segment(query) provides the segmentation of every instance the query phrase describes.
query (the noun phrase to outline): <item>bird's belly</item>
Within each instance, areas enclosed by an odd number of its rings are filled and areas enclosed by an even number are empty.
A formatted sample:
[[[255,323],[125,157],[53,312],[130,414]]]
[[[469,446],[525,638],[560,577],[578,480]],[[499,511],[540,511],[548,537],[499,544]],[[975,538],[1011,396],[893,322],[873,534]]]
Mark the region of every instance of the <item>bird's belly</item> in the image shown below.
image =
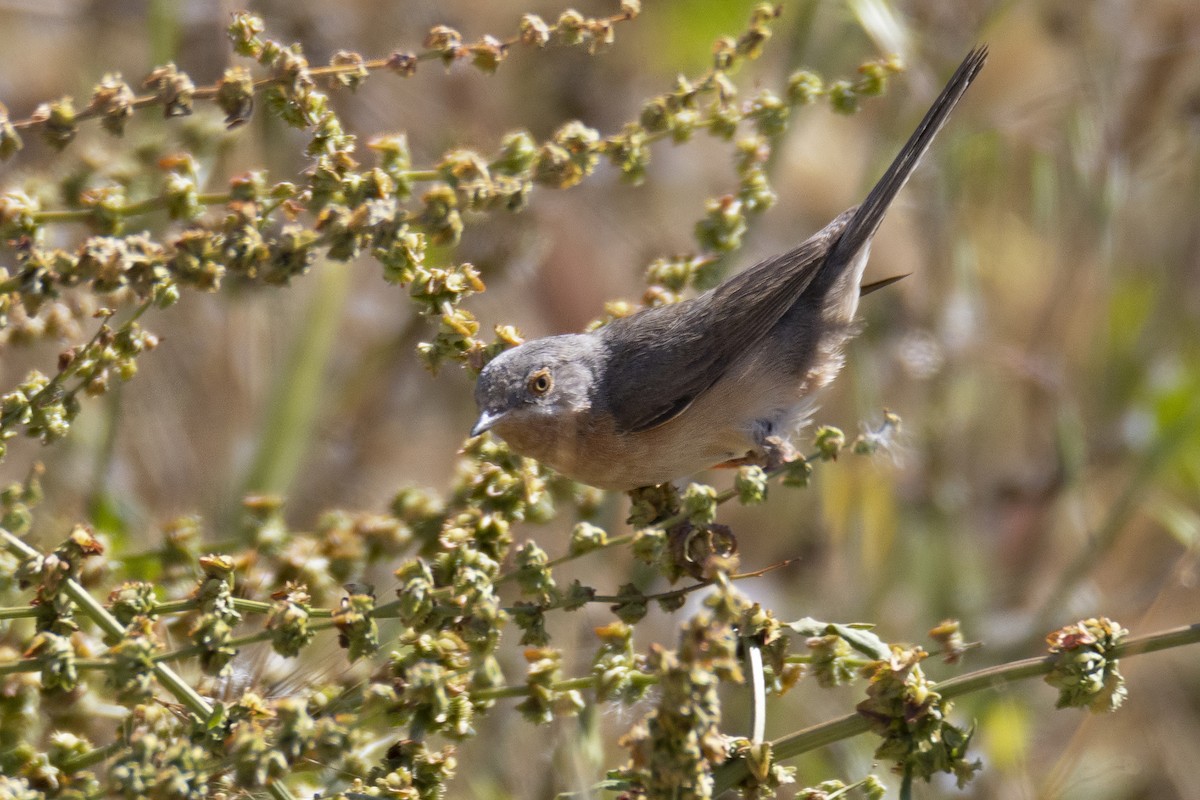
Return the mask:
[[[790,436],[793,421],[802,414],[797,410],[805,405],[797,395],[795,381],[773,380],[768,383],[751,379],[720,381],[676,417],[652,429],[635,433],[618,432],[591,416],[548,418],[543,426],[507,426],[501,422],[494,430],[518,453],[535,459],[574,480],[604,489],[625,490],[683,479],[721,463],[754,454],[764,435]]]
[[[640,433],[617,433],[612,430],[598,430],[595,425],[565,425],[552,432],[549,425],[531,437],[529,426],[513,431],[499,424],[495,431],[518,453],[533,458],[574,480],[604,489],[623,490],[664,483],[699,472],[724,461],[743,456],[753,447],[753,442],[745,433],[727,425],[717,425],[689,410],[663,425]]]
[[[760,454],[759,449],[765,436],[789,437],[812,410],[812,400],[800,395],[798,382],[794,377],[777,374],[760,374],[718,382],[679,415],[656,428],[622,437],[598,437],[591,451],[594,456],[574,465],[574,473],[559,469],[581,481],[604,488],[628,489],[685,478],[727,461]]]

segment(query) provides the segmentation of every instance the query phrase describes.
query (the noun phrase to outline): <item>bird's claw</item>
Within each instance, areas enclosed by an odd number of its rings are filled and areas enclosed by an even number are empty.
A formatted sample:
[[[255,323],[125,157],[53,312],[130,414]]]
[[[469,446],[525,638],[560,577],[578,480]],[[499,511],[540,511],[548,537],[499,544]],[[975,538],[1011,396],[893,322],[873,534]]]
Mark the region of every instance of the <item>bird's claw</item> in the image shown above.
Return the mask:
[[[790,442],[781,437],[772,435],[763,437],[758,441],[758,451],[739,458],[732,459],[716,464],[712,468],[737,468],[743,466],[759,466],[768,471],[773,471],[796,459],[797,452]]]
[[[759,460],[760,465],[768,472],[776,470],[795,459],[798,454],[789,441],[781,437],[775,435],[764,437],[760,444],[762,454]]]

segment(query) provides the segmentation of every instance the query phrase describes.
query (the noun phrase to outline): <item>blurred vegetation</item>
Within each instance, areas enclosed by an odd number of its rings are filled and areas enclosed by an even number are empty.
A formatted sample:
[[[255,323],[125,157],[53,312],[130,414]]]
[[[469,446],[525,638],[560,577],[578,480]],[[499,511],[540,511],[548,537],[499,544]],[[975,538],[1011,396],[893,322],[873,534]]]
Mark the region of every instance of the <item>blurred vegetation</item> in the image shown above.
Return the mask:
[[[619,3],[500,3],[262,2],[234,21],[217,3],[0,4],[0,155],[0,411],[2,528],[10,533],[0,572],[0,796],[41,796],[362,793],[356,796],[547,797],[571,791],[648,791],[694,779],[689,797],[716,786],[798,770],[781,796],[831,780],[925,797],[1195,798],[1192,764],[1200,730],[1200,672],[1188,647],[1116,662],[1113,655],[1189,642],[1194,630],[1122,645],[1112,617],[1137,635],[1197,625],[1200,468],[1200,20],[1187,0],[1119,4],[788,0],[778,10],[720,0],[651,3],[634,20]],[[467,443],[473,369],[516,336],[577,330],[597,318],[672,299],[799,241],[862,197],[964,53],[982,41],[992,57],[876,238],[870,275],[913,275],[862,303],[867,325],[817,417],[827,428],[808,465],[769,484],[756,472],[706,475],[716,489],[610,497],[568,484],[486,440]],[[771,690],[764,731],[783,763],[755,741],[748,686],[757,649]],[[948,776],[910,788],[892,763],[973,776],[960,792]],[[1060,701],[1117,712],[1051,711],[1056,691],[1040,682],[1004,683],[1049,671]],[[884,642],[916,642],[961,659],[947,664]],[[810,620],[872,621],[873,632]]]

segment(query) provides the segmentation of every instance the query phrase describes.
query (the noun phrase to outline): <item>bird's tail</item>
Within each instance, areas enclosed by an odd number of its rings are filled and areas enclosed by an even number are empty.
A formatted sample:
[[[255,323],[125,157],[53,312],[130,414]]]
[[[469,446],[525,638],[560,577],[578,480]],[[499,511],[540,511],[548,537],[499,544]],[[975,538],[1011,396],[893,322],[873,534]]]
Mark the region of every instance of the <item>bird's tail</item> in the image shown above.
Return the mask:
[[[831,284],[839,278],[843,269],[850,264],[875,234],[890,204],[901,189],[962,96],[984,65],[988,53],[985,45],[971,51],[959,66],[912,135],[882,177],[854,212],[837,241],[833,244],[825,261],[826,267],[816,281]]]

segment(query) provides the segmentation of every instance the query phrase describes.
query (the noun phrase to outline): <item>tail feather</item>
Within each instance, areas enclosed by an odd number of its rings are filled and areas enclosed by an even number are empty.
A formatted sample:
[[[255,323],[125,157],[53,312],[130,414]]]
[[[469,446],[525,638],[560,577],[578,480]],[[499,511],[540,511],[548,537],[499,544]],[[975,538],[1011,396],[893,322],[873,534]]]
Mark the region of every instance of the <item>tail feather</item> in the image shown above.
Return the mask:
[[[908,277],[911,273],[902,274],[879,280],[873,282],[868,284],[862,284],[859,291],[860,298],[865,296]]]
[[[989,53],[985,45],[971,51],[959,66],[912,135],[882,177],[855,211],[838,239],[831,247],[819,280],[831,286],[843,270],[876,233],[891,203],[902,188],[951,112],[982,68]]]

